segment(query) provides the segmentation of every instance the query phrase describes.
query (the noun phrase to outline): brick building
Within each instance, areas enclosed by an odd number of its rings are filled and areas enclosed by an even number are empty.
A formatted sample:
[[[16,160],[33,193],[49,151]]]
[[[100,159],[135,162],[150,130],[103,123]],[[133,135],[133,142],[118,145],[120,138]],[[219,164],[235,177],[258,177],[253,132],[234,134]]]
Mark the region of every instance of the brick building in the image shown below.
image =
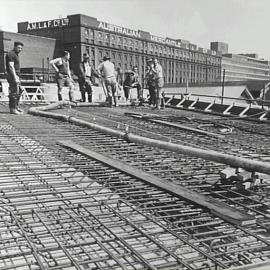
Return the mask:
[[[165,38],[154,36],[147,32],[140,30],[134,30],[100,21],[95,18],[84,15],[78,14],[74,15],[70,15],[66,18],[33,23],[25,22],[18,23],[18,33],[52,38],[58,41],[60,46],[71,53],[71,67],[76,74],[79,62],[81,61],[83,53],[88,52],[91,57],[92,63],[96,67],[105,55],[110,56],[116,67],[123,72],[137,65],[143,78],[146,65],[146,59],[152,57],[157,57],[164,69],[165,83],[172,84],[183,83],[187,81],[194,83],[199,82],[207,82],[220,81],[221,67],[221,55],[214,51],[196,47],[196,45],[184,40],[176,40],[169,38]]]

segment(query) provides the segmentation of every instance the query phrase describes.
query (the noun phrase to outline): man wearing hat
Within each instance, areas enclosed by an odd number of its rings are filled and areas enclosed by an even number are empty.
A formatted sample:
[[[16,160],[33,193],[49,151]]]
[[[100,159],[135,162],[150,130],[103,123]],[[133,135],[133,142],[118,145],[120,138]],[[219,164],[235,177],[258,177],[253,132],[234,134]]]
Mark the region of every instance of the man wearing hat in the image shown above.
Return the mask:
[[[18,106],[20,97],[22,90],[20,80],[20,67],[19,54],[22,50],[23,46],[22,42],[18,41],[14,42],[14,49],[7,53],[6,58],[6,66],[7,78],[9,85],[9,105],[10,113],[13,114],[22,114],[23,112]]]
[[[123,84],[123,88],[126,100],[127,102],[130,98],[130,94],[132,87],[133,89],[132,84],[134,80],[134,72],[131,70],[127,70],[125,73],[125,79]]]
[[[83,60],[79,65],[79,71],[78,78],[79,86],[83,102],[86,102],[86,92],[88,96],[88,102],[92,102],[92,88],[91,84],[95,84],[94,83],[93,77],[99,77],[98,73],[91,67],[89,60],[89,55],[86,53],[84,53],[83,56]]]
[[[103,58],[103,62],[98,66],[97,70],[100,75],[98,76],[101,77],[101,74],[104,79],[105,85],[107,92],[109,105],[112,106],[114,100],[114,105],[117,106],[118,106],[117,94],[117,84],[116,75],[114,64],[110,61],[110,57],[108,56],[104,56]]]
[[[159,110],[161,107],[161,103],[163,108],[165,108],[165,104],[163,94],[162,96],[162,91],[161,91],[164,85],[163,71],[162,67],[159,63],[156,57],[155,59],[154,57],[153,62],[154,64],[152,69],[155,76],[156,88],[156,108]]]
[[[149,105],[155,105],[156,99],[156,86],[155,75],[153,71],[154,65],[153,61],[151,58],[146,60],[147,63],[145,77],[147,87],[149,91],[149,97],[150,95],[149,101]]]

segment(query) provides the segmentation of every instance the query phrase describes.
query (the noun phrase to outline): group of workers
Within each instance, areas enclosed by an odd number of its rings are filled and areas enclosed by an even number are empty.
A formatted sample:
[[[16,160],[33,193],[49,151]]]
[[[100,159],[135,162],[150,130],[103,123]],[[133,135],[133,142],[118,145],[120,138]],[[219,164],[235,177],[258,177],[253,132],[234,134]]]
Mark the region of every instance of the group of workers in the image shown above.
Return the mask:
[[[88,53],[84,53],[82,62],[79,63],[78,81],[81,94],[81,100],[86,103],[86,94],[88,97],[88,102],[92,102],[92,85],[96,85],[93,78],[96,77],[102,80],[102,84],[110,106],[118,106],[118,94],[119,82],[117,79],[117,73],[114,65],[110,60],[109,56],[103,56],[103,62],[95,69],[91,66]],[[9,103],[10,113],[15,114],[20,114],[24,112],[18,107],[20,98],[22,91],[20,79],[20,67],[19,54],[22,50],[23,46],[23,42],[14,42],[14,48],[6,56],[6,65],[7,77],[9,84]],[[149,91],[149,105],[155,105],[155,108],[160,109],[163,104],[162,103],[162,89],[164,82],[162,68],[156,59],[148,59],[145,78],[146,85]],[[58,90],[58,100],[61,101],[63,99],[62,94],[62,90],[64,86],[69,87],[69,99],[71,102],[75,102],[74,93],[74,82],[72,78],[69,64],[70,54],[68,51],[64,51],[62,57],[51,60],[50,63],[56,72],[56,79]],[[144,101],[143,92],[137,67],[134,67],[131,71],[127,71],[126,76],[123,82],[123,88],[126,100],[130,99],[131,88],[137,88],[137,96],[140,105]]]

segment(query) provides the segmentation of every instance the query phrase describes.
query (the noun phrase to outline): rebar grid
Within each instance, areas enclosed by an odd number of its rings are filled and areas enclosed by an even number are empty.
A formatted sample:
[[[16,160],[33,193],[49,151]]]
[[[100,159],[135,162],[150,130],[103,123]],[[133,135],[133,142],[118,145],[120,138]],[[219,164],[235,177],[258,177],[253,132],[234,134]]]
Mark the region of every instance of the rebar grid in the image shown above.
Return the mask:
[[[156,259],[158,263],[153,267],[175,269],[187,269],[179,263],[183,260],[192,269],[224,268],[269,260],[269,239],[264,229],[254,226],[247,231],[229,225],[200,209],[182,201],[171,197],[158,190],[134,180],[129,177],[79,155],[74,158],[74,153],[60,149],[49,150],[38,143],[20,134],[10,127],[1,138],[1,142],[5,142],[8,153],[13,151],[15,156],[10,159],[9,155],[1,152],[8,161],[4,163],[6,170],[0,171],[8,174],[2,179],[6,190],[4,190],[5,208],[23,216],[23,222],[25,222],[24,215],[33,223],[31,216],[35,215],[35,221],[40,217],[44,232],[39,237],[44,241],[55,242],[62,251],[56,252],[56,258],[62,263],[61,267],[52,264],[49,269],[87,269],[88,265],[80,265],[80,259],[77,266],[68,261],[70,255],[73,260],[73,248],[65,250],[65,245],[60,241],[65,241],[65,237],[59,235],[61,231],[73,235],[73,231],[69,232],[67,227],[61,228],[53,223],[47,223],[48,217],[42,213],[49,208],[55,217],[51,219],[57,223],[55,211],[67,208],[69,215],[61,212],[60,224],[71,224],[76,227],[70,217],[76,217],[75,210],[69,209],[71,205],[78,208],[82,206],[96,204],[97,209],[104,212],[104,208],[118,216],[122,215],[121,220],[126,218],[122,204],[135,209],[129,203],[139,205],[139,209],[147,213],[147,220],[156,220],[159,226],[165,226],[166,230],[180,240],[180,247],[187,241],[187,249],[180,251],[186,256],[178,261],[160,262],[160,258]],[[24,262],[22,269],[28,265],[30,270],[38,264],[35,257],[27,254],[28,250],[25,249],[26,255],[22,255]],[[72,137],[78,133],[83,137],[88,133],[77,127],[79,133],[62,132],[57,131],[51,136],[60,137]],[[142,237],[142,247],[150,250],[158,250],[155,242],[148,246],[148,239]],[[14,180],[17,184],[9,190],[8,181],[9,173],[11,169],[15,172]],[[143,157],[143,153],[138,153],[138,149],[145,150],[142,146],[135,149],[131,148],[128,154],[133,154],[134,159]],[[102,137],[99,142],[104,143],[112,138],[95,133],[90,136],[91,141],[96,136]],[[94,264],[92,269],[115,269],[110,266]],[[136,262],[127,260],[133,266],[137,263],[143,268],[143,258],[136,258]],[[109,144],[104,144],[96,149],[106,149]],[[112,152],[117,151],[118,146],[114,144]],[[110,144],[112,145],[118,141],[114,138]],[[14,147],[14,140],[20,147]],[[153,263],[151,256],[147,262]],[[26,229],[19,226],[19,229],[28,230],[26,225]],[[32,250],[31,245],[27,245],[28,249]],[[30,201],[26,200],[31,193]],[[174,160],[167,157],[169,162]],[[21,222],[17,215],[17,222]],[[18,259],[18,266],[22,260]],[[87,136],[84,141],[90,140]],[[123,202],[122,198],[129,200]],[[44,134],[43,138],[47,136],[48,141],[48,135]],[[48,143],[53,146],[53,141]],[[29,157],[29,152],[34,153]],[[143,166],[145,161],[140,161]],[[27,170],[31,172],[29,177]],[[121,140],[119,145],[124,144]],[[62,164],[61,160],[67,161]],[[126,147],[122,147],[123,152]],[[21,159],[17,159],[19,154]],[[139,228],[138,224],[134,224]]]
[[[85,181],[85,176],[66,165],[56,166],[60,163],[57,159],[56,165],[48,164],[46,169],[50,171],[44,176],[44,165],[42,158],[46,160],[51,153],[42,146],[38,147],[40,151],[32,152],[33,148],[37,150],[37,143],[33,142],[34,148],[31,147],[31,141],[22,136],[21,140],[18,135],[14,140],[23,142],[23,147],[9,142],[8,138],[1,138],[2,150],[7,149],[5,155],[7,160],[4,164],[6,173],[15,167],[14,176],[13,186],[8,186],[6,177],[0,178],[2,187],[2,204],[1,213],[4,220],[1,224],[1,247],[0,266],[4,269],[48,269],[90,269],[94,267],[98,269],[142,269],[146,267],[150,269],[184,266],[183,269],[195,269],[187,264],[170,250],[172,243],[174,248],[178,247],[190,252],[194,252],[191,247],[183,244],[179,239],[163,228],[159,228],[157,223],[153,223],[144,216],[128,211],[128,219],[124,218],[125,208],[119,213],[112,215],[112,209],[119,206],[119,195],[93,182],[88,189],[79,187],[71,182]],[[92,216],[98,222],[97,226],[87,219]],[[80,217],[82,210],[87,211],[87,218]],[[113,235],[109,237],[107,232],[100,227],[107,225],[106,229]],[[158,235],[162,240],[156,240],[152,235]],[[139,228],[137,221],[144,226],[144,230]],[[29,173],[26,179],[24,174],[28,169]],[[104,206],[110,210],[104,213]],[[204,258],[200,256],[199,261],[203,262]],[[30,150],[27,157],[26,148]],[[17,156],[20,151],[22,159]],[[83,208],[83,204],[87,204],[87,208]],[[53,163],[54,158],[50,156]]]
[[[192,132],[188,132],[174,128],[166,127],[160,124],[152,123],[148,122],[143,119],[132,119],[128,116],[124,116],[125,110],[118,112],[111,113],[111,111],[107,109],[97,111],[90,108],[81,107],[74,109],[62,109],[61,113],[69,115],[73,115],[89,121],[99,123],[110,127],[116,129],[124,130],[128,128],[128,132],[133,132],[137,134],[141,134],[162,140],[168,140],[194,146],[206,147],[209,149],[222,149],[228,153],[239,155],[246,157],[250,157],[262,160],[269,157],[270,148],[268,147],[269,143],[270,128],[268,124],[259,124],[246,122],[239,119],[223,119],[211,116],[207,119],[200,119],[199,113],[185,112],[182,111],[177,115],[176,111],[169,109],[162,113],[156,114],[149,114],[149,110],[143,108],[139,110],[127,110],[135,114],[141,113],[143,115],[144,112],[148,113],[149,117],[166,121],[172,123],[184,124],[186,126],[195,128],[215,133],[220,135],[225,134],[225,138],[217,138],[213,137],[210,139],[206,136]],[[234,131],[230,133],[223,133],[222,129],[229,129]]]

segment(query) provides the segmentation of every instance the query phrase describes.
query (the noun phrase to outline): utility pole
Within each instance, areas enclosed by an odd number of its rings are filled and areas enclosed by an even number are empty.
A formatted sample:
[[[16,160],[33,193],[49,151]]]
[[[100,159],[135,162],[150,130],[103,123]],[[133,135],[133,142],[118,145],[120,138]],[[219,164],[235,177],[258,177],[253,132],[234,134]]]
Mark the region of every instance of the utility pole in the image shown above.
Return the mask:
[[[223,104],[224,91],[224,87],[225,75],[225,69],[223,69],[223,73],[222,86],[222,93],[221,104]]]
[[[186,94],[188,94],[189,83],[190,75],[190,63],[188,63],[188,75],[186,81]]]
[[[49,82],[50,76],[50,68],[49,57],[47,57],[47,80],[45,81]]]
[[[264,109],[264,104],[265,96],[266,84],[264,84],[263,92],[262,97],[262,109]]]
[[[42,57],[42,71],[43,79],[43,83],[44,83],[45,69],[44,57],[43,59]]]

